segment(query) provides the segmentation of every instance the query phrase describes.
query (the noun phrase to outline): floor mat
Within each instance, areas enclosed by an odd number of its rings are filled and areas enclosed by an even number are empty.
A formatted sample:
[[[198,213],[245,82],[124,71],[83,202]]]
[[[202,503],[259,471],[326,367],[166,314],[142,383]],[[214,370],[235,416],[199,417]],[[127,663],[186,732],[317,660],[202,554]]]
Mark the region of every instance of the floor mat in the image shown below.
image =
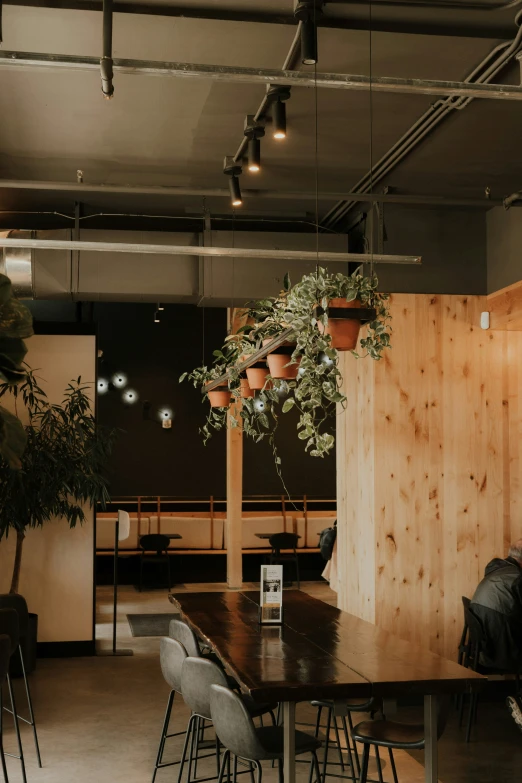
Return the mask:
[[[169,625],[171,620],[176,619],[180,619],[179,613],[163,613],[161,614],[127,614],[127,617],[133,637],[140,637],[169,636]]]

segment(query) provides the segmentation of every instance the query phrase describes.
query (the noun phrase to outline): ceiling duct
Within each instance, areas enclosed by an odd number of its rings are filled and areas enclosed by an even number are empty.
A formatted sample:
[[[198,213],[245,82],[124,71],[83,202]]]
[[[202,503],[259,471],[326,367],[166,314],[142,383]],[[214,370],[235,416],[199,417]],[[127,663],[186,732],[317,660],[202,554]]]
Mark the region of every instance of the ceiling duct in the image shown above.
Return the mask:
[[[33,260],[35,251],[30,248],[3,247],[0,252],[0,272],[10,278],[14,293],[17,298],[30,299],[34,299],[34,289]],[[32,239],[35,234],[31,231],[27,231],[9,230],[0,232],[0,238],[19,239]]]

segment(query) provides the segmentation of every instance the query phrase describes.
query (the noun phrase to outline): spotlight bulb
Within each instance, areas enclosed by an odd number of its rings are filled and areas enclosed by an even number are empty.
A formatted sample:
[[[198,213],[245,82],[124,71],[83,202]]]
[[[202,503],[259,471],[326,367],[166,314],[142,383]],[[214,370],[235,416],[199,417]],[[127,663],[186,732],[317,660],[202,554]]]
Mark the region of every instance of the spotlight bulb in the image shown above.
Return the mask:
[[[231,198],[231,202],[232,206],[237,207],[241,206],[243,202],[242,199],[239,181],[238,177],[235,175],[229,175],[229,187]]]
[[[124,389],[127,384],[128,380],[126,375],[122,373],[116,373],[112,378],[112,382],[114,386],[119,389]]]
[[[158,303],[157,306],[157,311],[164,311],[165,308],[164,307],[161,303]]]
[[[97,388],[98,394],[103,394],[107,393],[109,386],[109,381],[103,378],[99,378],[97,382]]]
[[[172,409],[168,408],[163,408],[158,411],[158,416],[161,421],[165,420],[172,419],[173,414]]]
[[[261,163],[261,146],[259,138],[250,138],[248,145],[248,170],[253,173],[256,173],[260,171]]]
[[[132,389],[128,389],[124,391],[123,396],[123,401],[127,404],[135,404],[138,400],[138,395],[136,391]]]

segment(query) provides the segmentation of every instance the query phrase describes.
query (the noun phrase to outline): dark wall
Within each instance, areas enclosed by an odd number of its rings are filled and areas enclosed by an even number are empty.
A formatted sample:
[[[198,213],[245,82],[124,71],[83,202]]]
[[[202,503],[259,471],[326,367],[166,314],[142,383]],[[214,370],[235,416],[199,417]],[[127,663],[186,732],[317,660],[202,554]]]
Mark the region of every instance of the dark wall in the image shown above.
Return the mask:
[[[226,490],[226,446],[224,433],[216,433],[205,447],[198,431],[204,422],[208,403],[202,404],[200,392],[187,382],[179,384],[179,375],[202,362],[204,321],[205,363],[211,363],[213,350],[221,346],[226,333],[226,310],[219,308],[199,308],[189,305],[166,305],[158,325],[153,322],[154,305],[99,303],[93,308],[98,330],[98,344],[103,353],[98,370],[99,377],[109,377],[118,371],[128,375],[128,385],[138,393],[139,401],[134,405],[123,405],[121,392],[115,390],[98,397],[98,416],[100,423],[124,429],[116,444],[110,466],[111,492],[114,496],[129,495],[165,495],[199,498],[224,497]],[[335,454],[322,460],[305,455],[303,443],[296,436],[296,414],[292,411],[280,417],[277,439],[286,486],[292,495],[335,497]],[[282,495],[284,490],[275,468],[270,445],[264,442],[257,444],[245,438],[244,459],[244,495]],[[172,429],[163,431],[156,416],[162,405],[174,410]],[[147,399],[151,404],[151,422],[143,419],[143,403]]]

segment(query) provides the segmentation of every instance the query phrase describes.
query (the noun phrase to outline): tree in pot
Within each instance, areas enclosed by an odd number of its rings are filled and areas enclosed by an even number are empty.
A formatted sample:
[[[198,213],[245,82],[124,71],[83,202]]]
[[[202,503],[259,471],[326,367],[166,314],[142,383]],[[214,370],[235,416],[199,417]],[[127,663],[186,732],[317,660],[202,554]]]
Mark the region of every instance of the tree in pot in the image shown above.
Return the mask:
[[[24,426],[26,443],[19,470],[13,469],[8,460],[0,456],[0,541],[12,534],[16,535],[16,545],[10,589],[10,593],[18,593],[24,542],[28,530],[41,527],[55,518],[64,518],[71,528],[86,521],[84,506],[99,504],[103,509],[109,497],[108,486],[104,470],[118,431],[97,426],[88,394],[90,386],[82,383],[80,378],[68,384],[61,404],[51,404],[32,370],[28,369],[26,379],[18,386],[0,384],[0,398],[10,394],[14,399],[15,410],[18,416],[20,403],[28,420]]]

